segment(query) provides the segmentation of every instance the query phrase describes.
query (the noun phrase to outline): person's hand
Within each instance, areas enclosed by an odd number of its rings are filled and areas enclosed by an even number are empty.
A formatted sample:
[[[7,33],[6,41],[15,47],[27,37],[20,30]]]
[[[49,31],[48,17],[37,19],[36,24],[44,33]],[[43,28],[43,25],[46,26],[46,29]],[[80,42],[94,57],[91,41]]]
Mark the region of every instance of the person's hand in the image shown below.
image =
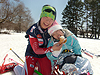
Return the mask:
[[[53,51],[59,51],[63,45],[63,42],[61,45],[60,42],[57,43],[53,45],[55,46],[52,47]]]

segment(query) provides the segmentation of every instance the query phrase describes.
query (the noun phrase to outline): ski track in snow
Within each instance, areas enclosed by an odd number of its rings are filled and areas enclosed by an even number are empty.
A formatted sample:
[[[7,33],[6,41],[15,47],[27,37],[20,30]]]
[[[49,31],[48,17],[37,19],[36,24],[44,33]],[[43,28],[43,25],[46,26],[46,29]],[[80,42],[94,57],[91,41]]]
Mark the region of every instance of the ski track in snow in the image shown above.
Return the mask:
[[[25,33],[12,33],[11,35],[7,34],[0,34],[0,66],[2,64],[3,58],[4,58],[6,54],[8,54],[8,58],[7,56],[5,64],[11,62],[10,60],[9,62],[9,58],[11,58],[22,64],[23,64],[18,58],[11,50],[10,52],[10,48],[12,48],[12,50],[14,50],[25,62],[25,54],[26,48],[28,43],[26,38],[25,37]],[[80,44],[82,49],[86,49],[91,52],[95,54],[99,54],[100,56],[100,40],[90,39],[82,38],[78,38],[78,40]],[[92,75],[100,75],[100,70],[99,72],[100,68],[100,57],[98,58],[94,56],[93,60],[90,56],[86,56],[88,55],[82,53],[83,57],[87,58],[91,63],[93,70],[94,74]],[[0,75],[15,75],[13,71],[12,72],[8,72]]]

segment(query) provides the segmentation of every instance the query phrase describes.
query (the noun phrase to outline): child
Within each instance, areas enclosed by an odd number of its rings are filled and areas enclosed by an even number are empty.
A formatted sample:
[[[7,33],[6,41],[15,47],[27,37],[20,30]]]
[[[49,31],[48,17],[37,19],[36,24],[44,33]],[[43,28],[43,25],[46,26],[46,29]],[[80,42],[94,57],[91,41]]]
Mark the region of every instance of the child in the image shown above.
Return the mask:
[[[88,70],[92,75],[92,71],[90,63],[87,59],[81,57],[81,48],[77,39],[76,36],[67,29],[64,29],[55,21],[52,26],[48,28],[48,32],[51,36],[51,38],[48,44],[48,47],[52,46],[60,40],[60,37],[64,36],[65,38],[66,40],[67,38],[67,42],[63,44],[62,48],[58,51],[49,52],[46,54],[47,56],[51,61],[52,66],[54,69],[54,66],[58,64],[59,66],[59,68],[60,70],[65,72],[66,74],[67,72],[67,71],[71,69],[75,70],[74,72],[75,73],[76,73],[75,71],[79,72],[77,74],[81,73],[80,74],[84,72],[84,70]],[[73,68],[68,69],[69,64],[68,66],[69,63],[72,67],[73,64]],[[78,69],[76,70],[74,69]]]

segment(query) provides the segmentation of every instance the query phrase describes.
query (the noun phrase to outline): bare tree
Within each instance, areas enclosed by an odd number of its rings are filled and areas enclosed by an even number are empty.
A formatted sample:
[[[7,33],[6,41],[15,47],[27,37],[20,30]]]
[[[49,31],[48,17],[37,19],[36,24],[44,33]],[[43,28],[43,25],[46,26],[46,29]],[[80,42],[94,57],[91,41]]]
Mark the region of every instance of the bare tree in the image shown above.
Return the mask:
[[[22,2],[19,2],[19,0],[14,0],[18,2],[16,4],[13,2],[9,2],[9,0],[5,0],[0,2],[3,2],[1,3],[2,5],[0,9],[1,10],[0,13],[0,29],[4,29],[3,28],[15,30],[18,32],[25,31],[27,30],[29,25],[31,24],[31,26],[33,22],[34,22],[32,18],[31,17],[31,16],[30,12],[28,8],[26,8]]]

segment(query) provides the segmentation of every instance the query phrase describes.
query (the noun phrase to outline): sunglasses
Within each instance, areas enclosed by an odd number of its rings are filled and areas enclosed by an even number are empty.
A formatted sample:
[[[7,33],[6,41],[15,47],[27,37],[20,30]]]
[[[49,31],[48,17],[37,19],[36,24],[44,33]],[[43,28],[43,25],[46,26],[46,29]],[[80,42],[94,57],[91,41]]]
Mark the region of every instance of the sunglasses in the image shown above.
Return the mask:
[[[55,14],[57,13],[50,9],[46,9],[43,11],[48,12],[50,13],[51,11],[53,15],[57,15]]]

